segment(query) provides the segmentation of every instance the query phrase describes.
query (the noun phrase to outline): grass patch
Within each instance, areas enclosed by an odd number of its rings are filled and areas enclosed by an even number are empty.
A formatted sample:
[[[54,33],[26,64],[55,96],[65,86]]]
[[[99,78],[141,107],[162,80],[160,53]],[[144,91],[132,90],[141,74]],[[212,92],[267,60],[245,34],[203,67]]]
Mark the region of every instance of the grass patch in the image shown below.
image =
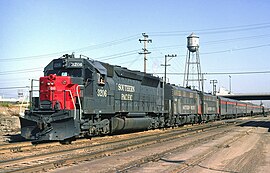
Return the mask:
[[[11,107],[12,104],[7,102],[0,102],[0,106],[3,107],[9,107],[7,108]]]

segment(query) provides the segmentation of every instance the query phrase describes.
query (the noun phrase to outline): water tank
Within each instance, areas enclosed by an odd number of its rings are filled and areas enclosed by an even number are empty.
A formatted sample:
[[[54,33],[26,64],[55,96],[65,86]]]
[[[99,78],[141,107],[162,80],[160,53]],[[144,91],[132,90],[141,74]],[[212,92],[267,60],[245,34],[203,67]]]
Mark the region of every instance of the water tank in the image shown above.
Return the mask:
[[[187,38],[187,48],[188,48],[190,52],[196,52],[197,49],[198,51],[199,45],[199,37],[197,36],[193,33],[191,33]]]

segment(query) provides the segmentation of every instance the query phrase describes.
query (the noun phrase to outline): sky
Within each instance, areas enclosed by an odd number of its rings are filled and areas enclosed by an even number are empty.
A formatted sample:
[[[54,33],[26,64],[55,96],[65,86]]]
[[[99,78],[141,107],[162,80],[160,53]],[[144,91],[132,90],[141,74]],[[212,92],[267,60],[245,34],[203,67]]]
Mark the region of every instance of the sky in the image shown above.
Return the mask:
[[[229,76],[231,76],[231,88],[234,93],[270,93],[270,68],[268,51],[270,47],[270,9],[270,1],[266,0],[255,1],[251,0],[228,0],[224,1],[212,0],[203,1],[199,0],[138,0],[134,1],[128,0],[56,0],[0,0],[0,53],[0,73],[1,77],[0,86],[0,96],[13,97],[17,96],[18,87],[23,87],[23,91],[28,91],[25,87],[30,85],[30,79],[37,79],[43,75],[43,68],[52,60],[60,57],[64,54],[75,52],[75,56],[84,55],[93,59],[109,63],[113,65],[119,65],[130,69],[143,71],[143,56],[137,53],[142,51],[143,45],[138,39],[143,39],[142,33],[146,33],[153,42],[146,45],[149,52],[147,64],[147,72],[162,77],[165,69],[160,65],[164,63],[164,56],[170,54],[178,55],[168,61],[167,76],[169,82],[179,85],[183,85],[183,76],[187,52],[186,37],[193,32],[200,37],[200,45],[199,49],[200,55],[201,70],[205,75],[204,87],[206,92],[212,92],[211,80],[218,80],[217,87],[229,89],[230,81]],[[246,74],[248,72],[260,72]]]

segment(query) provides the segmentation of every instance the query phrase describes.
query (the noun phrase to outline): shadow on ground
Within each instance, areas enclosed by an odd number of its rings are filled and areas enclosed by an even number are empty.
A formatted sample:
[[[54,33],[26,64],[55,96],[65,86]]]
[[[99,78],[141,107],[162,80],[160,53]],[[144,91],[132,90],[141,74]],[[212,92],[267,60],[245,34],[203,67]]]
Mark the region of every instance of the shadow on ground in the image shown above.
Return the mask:
[[[10,143],[19,142],[26,141],[28,141],[19,134],[7,134],[3,136],[7,139],[7,141]]]
[[[237,126],[246,127],[248,126],[249,127],[257,127],[268,128],[268,132],[270,132],[270,121],[251,121],[244,123]]]
[[[177,163],[178,164],[186,162],[183,160],[169,160],[164,158],[160,158],[161,161],[172,163]]]

